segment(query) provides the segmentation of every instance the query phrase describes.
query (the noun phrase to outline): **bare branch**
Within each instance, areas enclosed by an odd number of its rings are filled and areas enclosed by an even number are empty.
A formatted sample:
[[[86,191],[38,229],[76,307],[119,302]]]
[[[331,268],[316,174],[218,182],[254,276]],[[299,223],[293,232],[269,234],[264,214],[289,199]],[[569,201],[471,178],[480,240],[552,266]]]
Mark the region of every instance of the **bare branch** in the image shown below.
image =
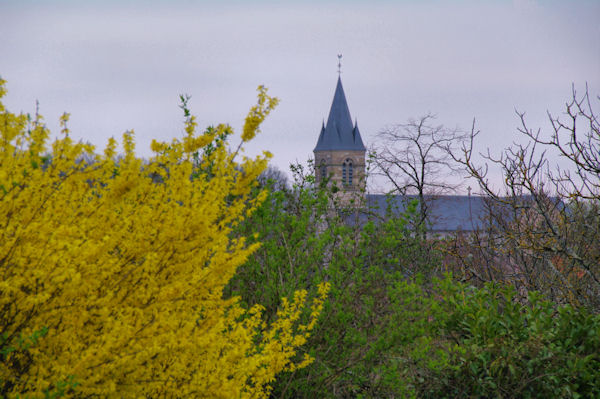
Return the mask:
[[[478,133],[474,121],[469,138],[457,152],[447,148],[453,160],[462,165],[471,177],[475,179],[488,199],[488,234],[485,240],[477,240],[478,250],[487,268],[495,263],[494,269],[502,272],[494,277],[522,283],[525,290],[541,290],[554,300],[600,310],[600,202],[600,126],[586,87],[586,93],[579,97],[573,87],[571,100],[565,104],[566,112],[561,119],[548,113],[551,130],[549,136],[540,129],[534,130],[528,126],[523,112],[516,112],[520,122],[519,132],[530,141],[525,145],[514,143],[495,158],[490,152],[481,155],[485,165],[476,165],[473,160],[474,140]],[[494,190],[486,178],[489,163],[499,167],[503,172],[504,193]],[[555,151],[569,165],[565,168],[551,167],[547,151]],[[472,274],[480,277],[486,274],[477,272]]]

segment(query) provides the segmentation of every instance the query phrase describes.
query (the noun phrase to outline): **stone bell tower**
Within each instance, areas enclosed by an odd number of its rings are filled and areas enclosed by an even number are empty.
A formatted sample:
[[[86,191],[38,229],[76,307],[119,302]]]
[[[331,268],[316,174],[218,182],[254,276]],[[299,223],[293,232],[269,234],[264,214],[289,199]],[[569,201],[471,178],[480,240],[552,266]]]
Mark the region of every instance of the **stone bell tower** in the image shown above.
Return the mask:
[[[314,152],[316,181],[318,185],[327,180],[339,190],[335,194],[343,205],[348,205],[358,199],[364,199],[365,187],[365,157],[366,149],[364,145],[356,121],[353,125],[342,85],[341,78],[338,77],[336,89],[327,122],[323,124]]]

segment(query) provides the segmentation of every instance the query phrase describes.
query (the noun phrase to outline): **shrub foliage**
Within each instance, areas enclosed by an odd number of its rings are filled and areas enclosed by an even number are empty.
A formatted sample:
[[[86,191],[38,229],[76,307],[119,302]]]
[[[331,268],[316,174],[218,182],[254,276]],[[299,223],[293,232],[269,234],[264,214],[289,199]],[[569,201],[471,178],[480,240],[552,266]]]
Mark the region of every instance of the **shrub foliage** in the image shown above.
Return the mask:
[[[62,135],[49,146],[49,134],[40,116],[16,115],[0,107],[0,396],[163,397],[277,397],[281,398],[394,397],[445,398],[466,397],[521,398],[548,397],[567,398],[600,397],[600,318],[593,307],[547,301],[544,296],[507,278],[474,286],[445,274],[448,241],[424,234],[418,203],[407,204],[402,214],[391,208],[383,219],[358,208],[358,201],[345,210],[335,200],[336,187],[316,186],[311,171],[294,165],[295,183],[291,186],[271,184],[260,178],[270,155],[236,160],[243,144],[255,136],[261,123],[277,103],[261,86],[257,105],[248,113],[240,147],[229,149],[232,128],[221,124],[196,135],[196,124],[182,96],[186,132],[182,140],[152,144],[154,155],[147,162],[135,157],[133,131],[123,134],[124,155],[117,156],[117,143],[111,139],[102,155],[95,154],[93,146],[72,142],[64,115]],[[586,221],[595,220],[595,203],[586,204]]]
[[[266,166],[268,155],[238,161],[221,138],[230,128],[223,125],[196,135],[196,123],[184,104],[186,118],[184,138],[167,143],[153,142],[154,155],[146,163],[134,155],[133,131],[123,134],[124,155],[116,157],[116,142],[111,139],[102,155],[95,155],[93,146],[72,141],[67,127],[68,115],[62,116],[63,134],[49,146],[49,133],[40,116],[16,115],[0,106],[0,395],[74,393],[80,396],[123,397],[143,396],[266,397],[276,373],[308,365],[310,357],[296,358],[296,349],[306,341],[319,313],[327,288],[324,284],[306,312],[306,291],[298,291],[283,299],[270,324],[263,323],[261,305],[243,308],[236,297],[224,299],[221,292],[242,262],[259,246],[232,232],[265,199],[265,194],[254,190],[256,178]],[[243,142],[251,139],[276,101],[259,88],[259,101],[247,117]],[[303,324],[297,321],[303,311],[309,315]],[[1,82],[0,95],[6,93]]]
[[[315,361],[305,368],[280,374],[274,386],[273,397],[287,398],[340,397],[412,397],[435,398],[475,397],[513,398],[518,397],[594,397],[600,394],[600,381],[597,371],[600,365],[600,317],[583,308],[555,305],[534,292],[518,294],[511,285],[489,284],[478,288],[443,275],[443,243],[433,239],[423,240],[415,222],[419,217],[416,204],[409,204],[404,213],[390,211],[382,221],[364,214],[358,216],[349,210],[335,209],[334,195],[326,187],[314,188],[312,176],[296,166],[295,186],[272,192],[254,215],[240,227],[257,233],[262,245],[237,272],[225,292],[241,295],[248,304],[265,303],[267,315],[275,315],[280,296],[287,295],[302,286],[315,286],[323,280],[331,283],[331,291],[322,311],[321,318],[303,350],[314,356]]]

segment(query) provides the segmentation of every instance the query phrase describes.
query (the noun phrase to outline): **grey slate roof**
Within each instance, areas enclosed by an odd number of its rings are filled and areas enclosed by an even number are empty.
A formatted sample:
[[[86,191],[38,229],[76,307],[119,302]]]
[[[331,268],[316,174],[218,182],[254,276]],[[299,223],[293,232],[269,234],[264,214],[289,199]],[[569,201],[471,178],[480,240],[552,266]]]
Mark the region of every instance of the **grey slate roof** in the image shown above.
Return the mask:
[[[441,195],[439,196],[427,196],[426,199],[429,205],[430,219],[429,217],[430,230],[436,232],[469,231],[473,231],[484,227],[484,221],[487,214],[484,199],[483,197],[475,196]],[[414,196],[390,196],[374,194],[367,194],[367,205],[370,211],[384,218],[389,206],[394,213],[403,212],[409,202],[417,198]]]
[[[352,150],[365,151],[366,149],[362,141],[357,124],[353,126],[350,114],[340,78],[338,77],[337,84],[332,104],[326,125],[324,124],[321,130],[317,144],[314,151],[347,150]]]

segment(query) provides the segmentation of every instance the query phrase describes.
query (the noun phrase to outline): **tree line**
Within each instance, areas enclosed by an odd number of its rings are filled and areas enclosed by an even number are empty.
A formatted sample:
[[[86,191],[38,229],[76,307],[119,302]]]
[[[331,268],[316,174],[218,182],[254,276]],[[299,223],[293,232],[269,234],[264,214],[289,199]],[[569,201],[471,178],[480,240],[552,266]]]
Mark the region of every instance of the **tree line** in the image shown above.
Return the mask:
[[[486,228],[473,234],[439,238],[426,231],[427,209],[418,197],[400,212],[392,205],[372,214],[343,206],[329,185],[316,185],[312,166],[292,165],[293,182],[285,185],[277,171],[267,168],[268,154],[252,159],[241,157],[241,148],[259,132],[260,124],[278,102],[260,87],[257,104],[249,110],[240,145],[232,145],[232,129],[226,125],[213,126],[198,134],[195,120],[183,96],[184,138],[151,145],[155,155],[145,163],[135,155],[132,131],[123,136],[124,154],[118,158],[114,139],[100,155],[90,145],[72,142],[66,116],[62,119],[63,135],[52,144],[41,116],[16,115],[0,104],[0,224],[0,395],[11,397],[158,397],[162,396],[311,398],[316,397],[592,397],[600,395],[600,321],[598,299],[598,247],[593,244],[598,235],[598,124],[588,96],[574,98],[567,108],[571,124],[552,119],[556,135],[547,139],[524,128],[533,145],[509,150],[496,161],[506,170],[506,191],[498,193],[487,186],[485,170],[471,161],[477,132],[474,127],[469,135],[432,126],[430,115],[402,127],[419,134],[406,139],[418,147],[424,137],[432,144],[411,161],[417,174],[400,181],[391,166],[401,164],[390,151],[376,160],[377,171],[395,178],[398,193],[413,188],[428,196],[429,180],[442,165],[465,167],[486,191],[490,218]],[[538,147],[562,148],[577,168],[554,172]]]

